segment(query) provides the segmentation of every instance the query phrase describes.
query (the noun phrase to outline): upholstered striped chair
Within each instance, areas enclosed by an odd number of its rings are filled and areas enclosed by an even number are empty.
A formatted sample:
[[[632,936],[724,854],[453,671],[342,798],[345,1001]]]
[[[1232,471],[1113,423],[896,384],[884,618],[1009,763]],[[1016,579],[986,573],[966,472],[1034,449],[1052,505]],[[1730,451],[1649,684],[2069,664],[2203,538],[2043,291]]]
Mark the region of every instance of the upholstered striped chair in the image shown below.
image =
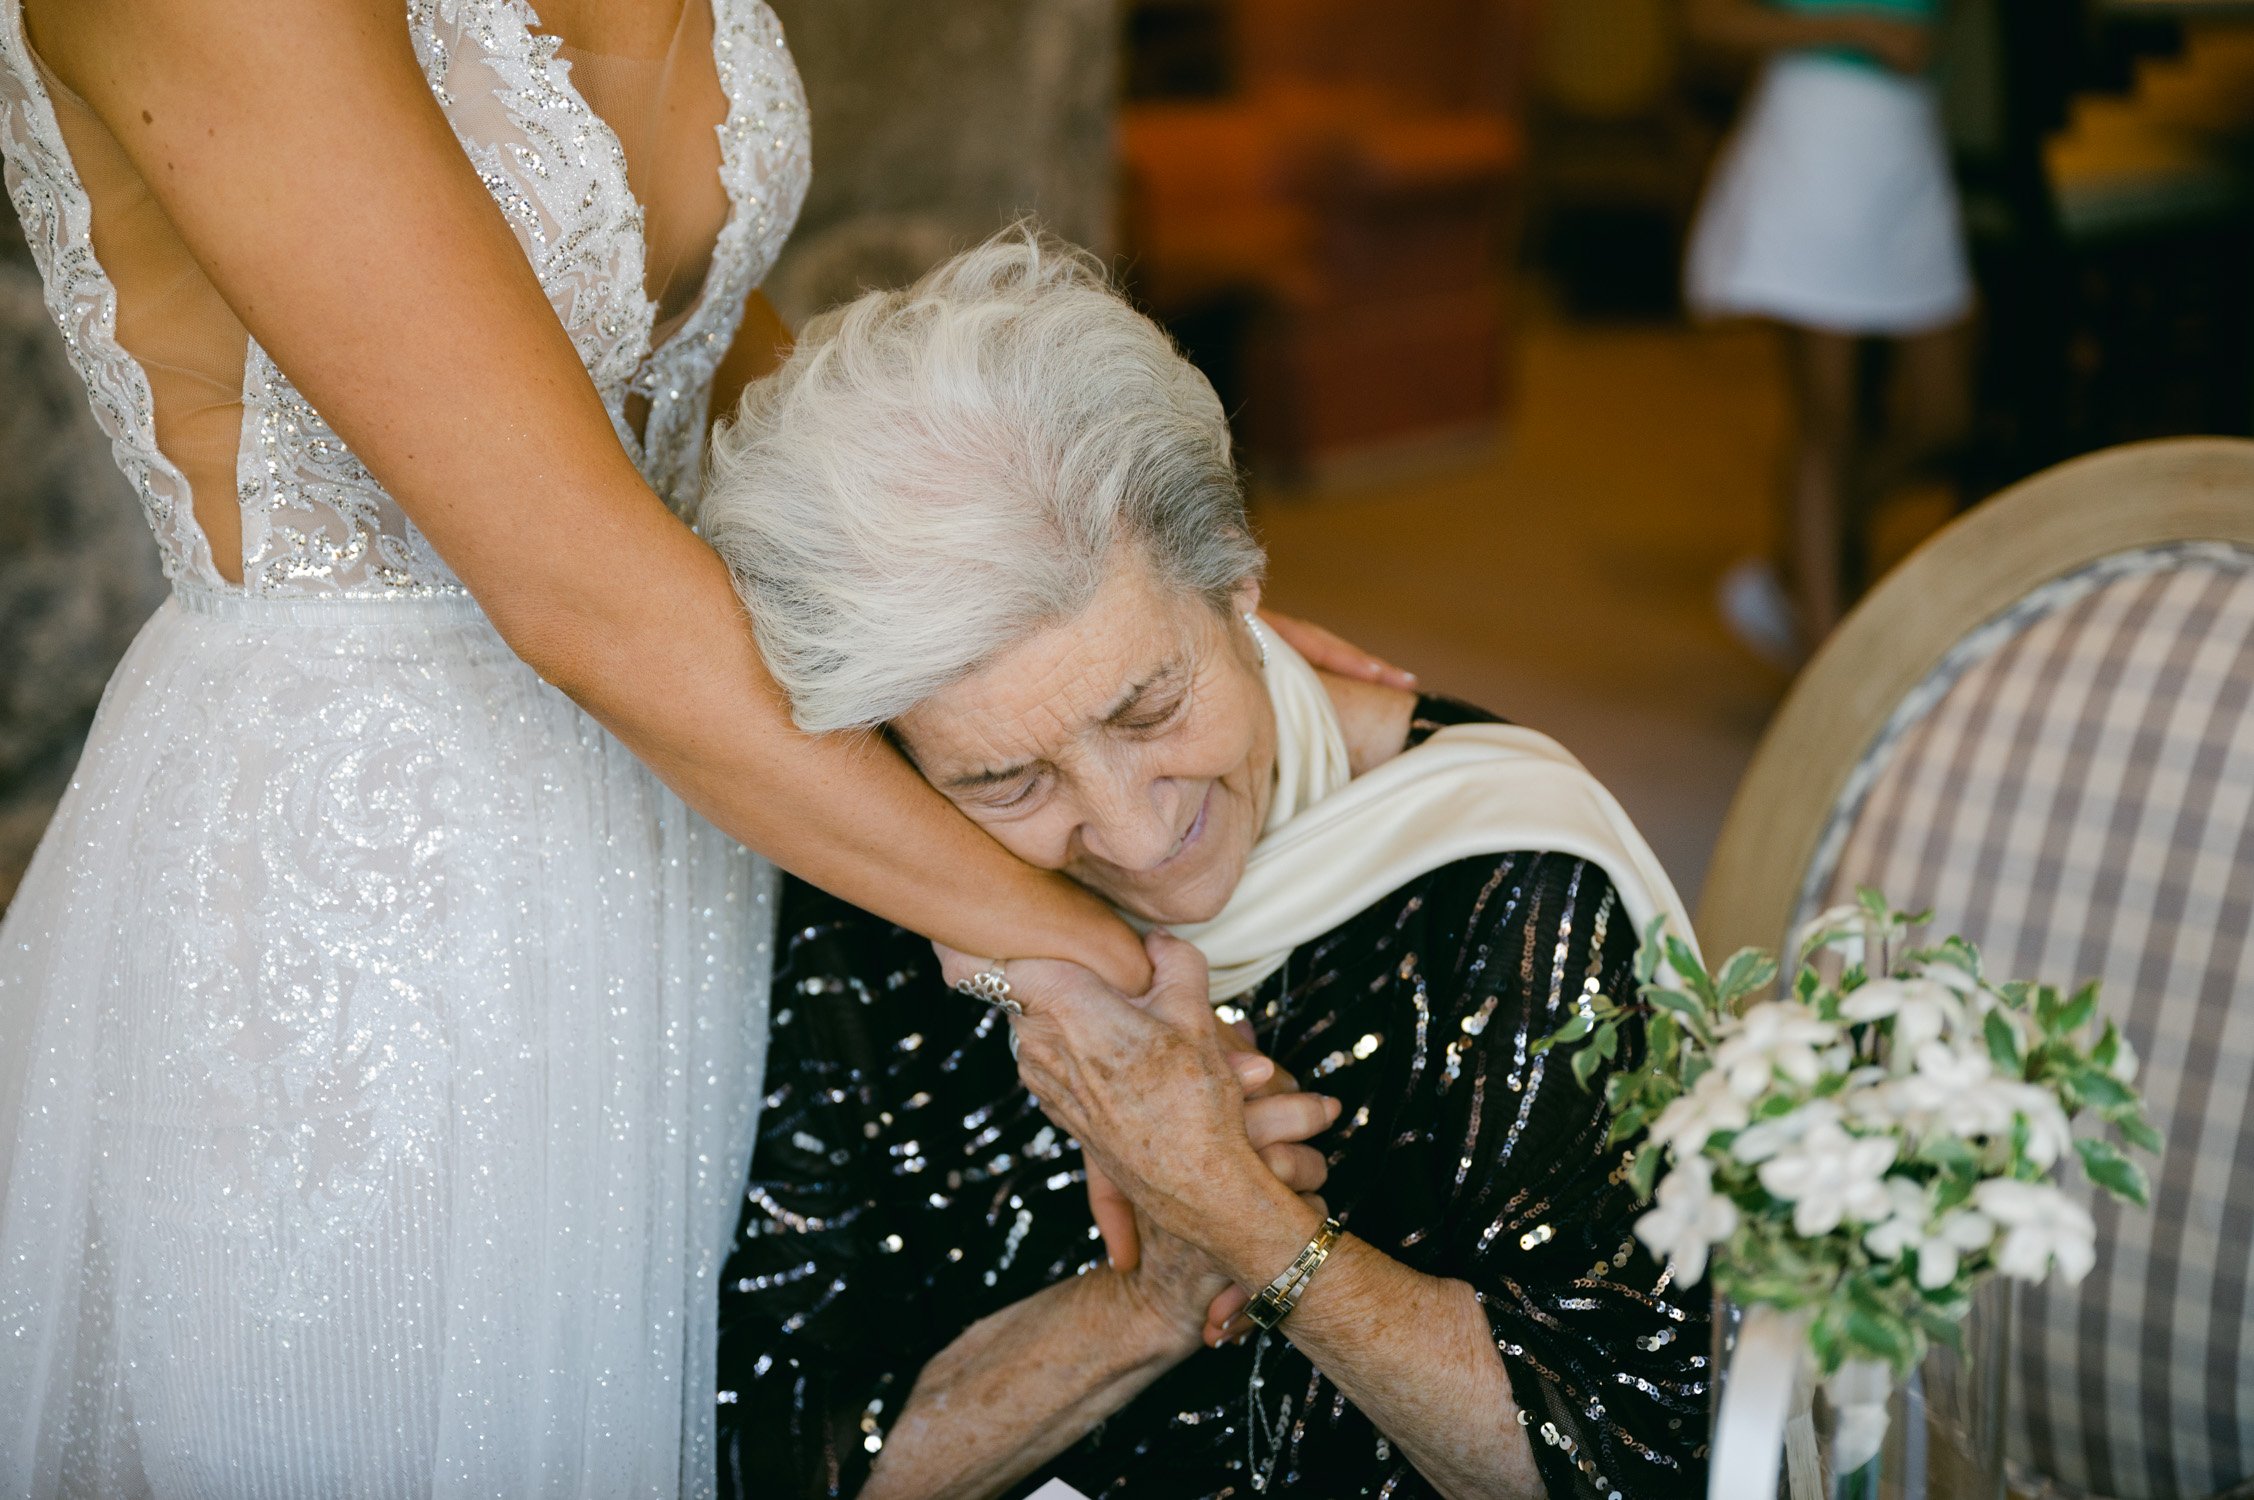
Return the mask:
[[[2149,1215],[2090,1197],[2101,1235],[2098,1267],[2079,1287],[2022,1294],[2010,1340],[2009,1448],[2028,1493],[2154,1500],[2254,1495],[2254,851],[2254,442],[2206,439],[2138,444],[2064,464],[1988,502],[1934,538],[1865,601],[1797,683],[1742,785],[1707,880],[1700,926],[1709,952],[1778,943],[1796,918],[1869,884],[1981,945],[1994,972],[2071,983],[2093,976],[2143,1059],[2142,1085],[2168,1140]]]

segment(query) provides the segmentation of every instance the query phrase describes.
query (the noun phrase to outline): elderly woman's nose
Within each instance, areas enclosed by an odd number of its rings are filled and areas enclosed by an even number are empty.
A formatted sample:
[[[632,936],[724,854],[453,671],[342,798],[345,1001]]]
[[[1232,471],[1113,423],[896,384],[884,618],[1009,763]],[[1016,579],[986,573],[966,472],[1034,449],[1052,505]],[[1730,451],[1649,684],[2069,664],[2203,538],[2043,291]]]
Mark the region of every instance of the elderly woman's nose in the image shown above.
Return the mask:
[[[1173,853],[1186,829],[1174,797],[1146,784],[1138,787],[1110,786],[1091,796],[1083,839],[1093,853],[1121,869],[1144,870],[1160,864]]]

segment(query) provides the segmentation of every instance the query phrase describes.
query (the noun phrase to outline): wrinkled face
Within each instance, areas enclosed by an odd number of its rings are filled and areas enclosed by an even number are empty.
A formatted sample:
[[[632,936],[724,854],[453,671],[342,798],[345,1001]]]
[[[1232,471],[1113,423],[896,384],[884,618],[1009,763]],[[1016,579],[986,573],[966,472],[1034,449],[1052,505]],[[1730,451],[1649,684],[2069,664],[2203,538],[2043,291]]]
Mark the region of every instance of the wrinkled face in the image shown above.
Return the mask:
[[[1062,871],[1126,910],[1159,924],[1196,922],[1217,914],[1238,882],[1268,809],[1275,752],[1275,725],[1256,643],[1240,615],[1159,585],[1139,563],[1117,569],[1081,616],[1025,640],[975,676],[942,691],[893,722],[892,730],[928,780],[1013,853],[1035,866]],[[1257,604],[1258,586],[1249,581],[1238,590],[1241,610]]]

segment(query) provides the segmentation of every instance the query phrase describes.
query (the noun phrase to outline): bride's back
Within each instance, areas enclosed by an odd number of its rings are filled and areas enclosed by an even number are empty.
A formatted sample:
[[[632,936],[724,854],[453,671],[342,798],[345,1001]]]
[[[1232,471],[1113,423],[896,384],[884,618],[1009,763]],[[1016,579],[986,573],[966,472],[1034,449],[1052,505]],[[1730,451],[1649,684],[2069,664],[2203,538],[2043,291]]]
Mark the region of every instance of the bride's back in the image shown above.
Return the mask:
[[[537,14],[518,0],[394,0],[397,32],[370,45],[409,41],[440,104],[535,269],[645,477],[680,507],[701,461],[705,393],[748,294],[769,267],[803,193],[807,167],[803,100],[771,14],[754,0],[549,0]],[[100,40],[71,34],[81,10],[65,0],[25,0],[21,36],[0,35],[0,122],[25,149],[12,183],[54,299],[71,304],[72,352],[145,505],[173,578],[194,585],[269,594],[448,592],[460,586],[373,478],[258,347],[114,133],[46,58],[100,58]]]
[[[0,928],[0,1495],[663,1495],[709,1486],[715,1288],[761,1098],[772,870],[662,787],[568,688],[615,706],[680,663],[732,706],[755,701],[757,680],[694,664],[751,653],[717,560],[651,497],[691,499],[712,385],[806,187],[805,106],[775,17],[753,0],[403,0],[0,0],[0,157],[69,352],[157,535],[174,586],[114,676],[57,816]]]

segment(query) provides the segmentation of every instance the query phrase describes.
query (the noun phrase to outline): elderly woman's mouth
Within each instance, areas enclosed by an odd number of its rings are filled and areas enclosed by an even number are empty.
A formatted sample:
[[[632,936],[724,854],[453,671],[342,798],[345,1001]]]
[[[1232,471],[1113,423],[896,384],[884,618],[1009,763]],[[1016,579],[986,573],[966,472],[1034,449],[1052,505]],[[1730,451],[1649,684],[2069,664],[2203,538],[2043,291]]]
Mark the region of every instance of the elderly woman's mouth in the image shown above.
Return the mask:
[[[1163,861],[1151,873],[1158,873],[1175,865],[1200,839],[1207,825],[1216,791],[1210,784],[1192,822]]]

